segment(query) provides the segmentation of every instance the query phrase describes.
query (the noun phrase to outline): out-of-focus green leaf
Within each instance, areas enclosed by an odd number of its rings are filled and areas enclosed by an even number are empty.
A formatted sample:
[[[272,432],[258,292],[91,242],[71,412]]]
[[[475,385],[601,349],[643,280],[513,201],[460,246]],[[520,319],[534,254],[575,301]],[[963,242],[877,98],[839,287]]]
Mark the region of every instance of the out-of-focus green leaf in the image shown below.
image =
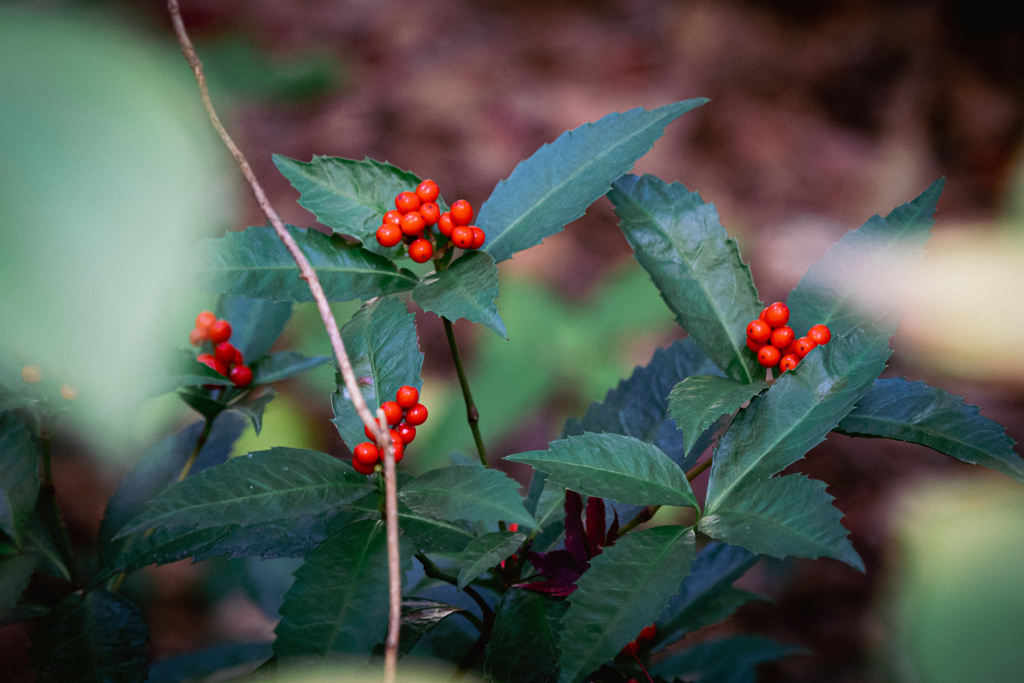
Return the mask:
[[[508,335],[494,302],[498,294],[498,271],[493,259],[485,252],[468,252],[452,263],[450,267],[439,272],[432,272],[424,276],[413,290],[413,299],[425,310],[447,318],[452,321],[463,318],[486,326],[506,339]]]
[[[679,428],[683,431],[684,445],[687,451],[691,450],[697,437],[723,415],[730,414],[739,409],[741,405],[768,388],[768,383],[763,381],[742,384],[723,377],[700,375],[688,377],[674,387],[669,396],[669,409]]]
[[[157,389],[156,394],[168,393],[182,387],[213,385],[222,386],[233,386],[232,381],[212,368],[196,360],[196,354],[190,351],[183,351],[176,355],[175,364],[171,369],[171,373]]]
[[[28,585],[36,563],[35,558],[30,555],[11,555],[0,558],[0,623],[15,606],[24,590]]]
[[[331,52],[307,48],[296,54],[283,58],[271,54],[251,39],[237,34],[208,41],[198,40],[198,51],[202,58],[214,102],[218,102],[217,95],[222,92],[232,97],[277,101],[302,101],[329,94],[331,90],[337,89],[344,77],[344,64]]]
[[[415,512],[443,520],[492,521],[508,521],[532,528],[535,522],[523,506],[522,499],[518,494],[519,484],[499,471],[480,467],[452,466],[431,470],[405,484],[399,491],[399,499]]]
[[[458,577],[458,587],[461,591],[475,578],[514,553],[526,539],[526,535],[509,531],[498,531],[483,535],[473,540],[462,552],[459,558],[460,571]]]
[[[495,622],[485,652],[484,673],[489,679],[509,683],[549,683],[558,666],[558,644],[561,627],[560,620],[570,605],[567,601],[553,599],[531,591],[512,589],[506,593],[496,608]]]
[[[14,412],[0,410],[0,528],[20,547],[24,530],[30,519],[39,491],[40,484],[38,474],[40,446],[38,440],[29,428]]]
[[[402,618],[399,639],[399,656],[403,656],[409,652],[422,637],[429,634],[442,621],[448,617],[457,614],[468,616],[471,620],[475,620],[475,615],[462,608],[436,601],[416,599],[404,599],[402,603]],[[382,645],[375,649],[375,654],[383,654],[384,649]]]
[[[329,362],[331,358],[327,356],[308,357],[293,351],[283,351],[272,354],[256,364],[254,370],[253,385],[264,385],[290,378]]]
[[[747,384],[763,377],[763,370],[746,346],[746,325],[758,316],[761,305],[748,267],[742,261],[735,240],[728,238],[714,207],[678,183],[668,184],[649,174],[641,177],[630,174],[616,180],[609,196],[621,221],[620,225],[638,260],[658,287],[666,303],[703,352],[733,379]]]
[[[226,319],[232,326],[230,342],[241,351],[248,365],[267,353],[280,336],[291,316],[292,301],[282,301],[276,302],[270,299],[247,298],[247,296],[222,296],[215,311],[218,318]]]
[[[257,436],[261,433],[263,417],[266,406],[273,400],[276,394],[276,390],[272,388],[263,388],[258,394],[249,396],[244,400],[232,404],[231,407],[245,416],[249,419]]]
[[[509,178],[500,182],[480,209],[476,223],[488,234],[483,250],[500,262],[558,232],[567,224],[582,215],[587,207],[607,192],[613,181],[631,168],[637,159],[644,155],[663,134],[665,126],[686,112],[705,103],[707,99],[693,99],[650,110],[636,108],[623,113],[614,112],[598,120],[562,134],[552,143],[544,145],[515,168]]]
[[[705,641],[685,650],[675,652],[649,666],[649,673],[672,681],[683,681],[698,683],[755,683],[757,679],[756,668],[759,664],[774,661],[795,655],[808,653],[805,649],[779,643],[773,640],[757,636],[739,635],[716,640]]]
[[[271,653],[270,643],[226,643],[195,652],[191,652],[161,659],[150,666],[147,683],[185,683],[191,681],[203,680],[223,670],[234,669],[242,665],[249,664],[255,669],[257,664],[267,659]]]

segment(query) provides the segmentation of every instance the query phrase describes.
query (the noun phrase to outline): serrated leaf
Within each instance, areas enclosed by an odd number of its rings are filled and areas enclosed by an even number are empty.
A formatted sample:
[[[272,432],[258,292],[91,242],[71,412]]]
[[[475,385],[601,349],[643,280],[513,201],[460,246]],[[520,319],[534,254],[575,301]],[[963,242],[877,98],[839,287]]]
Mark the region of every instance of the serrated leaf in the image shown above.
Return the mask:
[[[0,623],[2,623],[6,616],[15,606],[28,584],[35,567],[36,559],[30,555],[11,555],[0,558]]]
[[[23,533],[30,520],[40,488],[38,473],[40,445],[35,435],[16,413],[9,411],[0,411],[0,529],[12,539],[17,547],[21,546]]]
[[[708,101],[703,98],[674,103],[652,110],[638,108],[622,113],[611,113],[597,121],[563,133],[554,142],[544,145],[515,168],[509,178],[500,182],[480,209],[476,223],[488,234],[482,249],[500,262],[562,230],[564,226],[582,215],[587,207],[607,192],[614,180],[631,169],[634,163],[650,149],[669,123],[684,113]]]
[[[252,384],[258,386],[272,383],[293,377],[331,361],[331,356],[320,356],[308,357],[300,353],[292,351],[284,351],[269,355],[257,363],[253,368],[254,375]]]
[[[867,311],[861,294],[870,286],[877,273],[892,267],[907,268],[922,257],[924,245],[929,237],[936,205],[945,181],[940,178],[913,201],[897,207],[886,217],[874,216],[858,229],[847,233],[836,244],[832,245],[821,259],[810,267],[788,297],[787,303],[791,312],[789,323],[798,337],[803,336],[810,327],[816,324],[826,324],[834,335],[846,335],[858,327],[877,326],[888,336],[894,334],[899,315],[898,305],[899,297],[888,297],[876,308]],[[897,266],[890,261],[896,252],[903,258]]]
[[[410,313],[404,304],[392,298],[382,298],[363,306],[341,329],[342,338],[365,401],[375,416],[377,409],[383,402],[394,399],[399,388],[407,384],[418,389],[423,385],[420,376],[424,356],[419,349],[414,314]],[[331,395],[335,417],[332,421],[351,450],[366,439],[363,423],[349,400],[348,392],[339,376],[337,392]]]
[[[691,529],[678,526],[662,526],[628,534],[591,560],[591,566],[577,582],[578,589],[569,597],[570,606],[562,622],[560,667],[559,683],[579,683],[590,673],[613,658],[647,626],[653,622],[679,588],[688,573],[694,554],[695,537]]]
[[[307,283],[301,279],[298,267],[272,228],[250,227],[240,232],[229,232],[222,238],[202,240],[198,246],[197,263],[197,276],[204,291],[284,301],[308,302],[313,300]],[[332,302],[367,299],[412,289],[419,280],[415,275],[405,270],[400,271],[389,261],[335,235],[329,237],[315,230],[287,226],[290,232],[316,272],[328,300]]]
[[[804,358],[796,369],[784,373],[769,390],[756,398],[737,416],[728,432],[722,438],[715,452],[707,493],[706,515],[716,511],[730,498],[741,498],[745,488],[778,472],[799,459],[826,436],[870,388],[883,369],[891,352],[886,338],[870,333],[857,332],[848,337],[835,337],[828,345],[816,347]]]
[[[313,156],[310,162],[301,162],[275,153],[273,160],[280,171],[301,194],[298,203],[314,214],[319,222],[337,231],[360,240],[366,249],[392,258],[398,251],[398,247],[386,249],[376,242],[375,235],[383,220],[384,213],[395,208],[394,199],[401,191],[414,191],[420,181],[418,177],[387,163],[365,158],[361,161],[335,157]]]
[[[614,205],[623,232],[641,266],[648,272],[671,311],[705,354],[733,379],[746,384],[764,378],[764,371],[746,345],[746,326],[759,315],[761,304],[748,267],[742,262],[736,242],[728,237],[713,205],[704,203],[700,196],[678,183],[668,184],[649,174],[641,177],[629,174],[617,180],[608,196]]]
[[[450,466],[428,471],[401,487],[398,496],[412,511],[442,520],[493,521],[503,521],[516,523],[531,529],[536,523],[523,506],[522,499],[518,494],[519,484],[499,471],[480,467]]]
[[[413,599],[403,599],[402,604],[402,616],[400,630],[398,651],[400,656],[406,655],[422,637],[430,634],[437,625],[450,616],[457,614],[469,617],[471,621],[477,618],[465,609],[448,604],[431,600]],[[379,644],[374,650],[374,655],[384,655],[384,650],[383,644]]]
[[[400,500],[398,506],[398,515],[399,525],[403,535],[417,551],[435,553],[460,553],[476,536],[468,524],[437,519],[413,511]],[[376,496],[368,496],[345,506],[347,510],[359,511],[368,518],[379,518],[381,504]]]
[[[759,664],[774,661],[798,654],[807,654],[803,648],[782,644],[768,638],[746,635],[739,635],[716,640],[704,641],[688,649],[676,652],[650,665],[648,673],[672,681],[682,680],[698,683],[755,683],[757,679],[756,668]]]
[[[513,589],[505,593],[495,610],[496,615],[490,638],[485,651],[484,673],[491,680],[506,683],[549,683],[558,666],[558,650],[557,645],[561,629],[560,620],[569,606],[568,601],[552,599],[531,591]]]
[[[498,295],[498,271],[493,259],[488,253],[476,251],[466,253],[452,263],[450,267],[439,272],[434,271],[424,276],[413,290],[413,299],[425,310],[454,321],[461,318],[484,325],[507,339],[508,335],[504,324],[500,317],[494,300]]]
[[[100,589],[85,594],[73,593],[62,600],[39,624],[34,634],[28,653],[39,683],[140,683],[147,678],[147,654],[145,644],[149,637],[149,630],[138,607],[123,597]]]
[[[522,544],[526,539],[526,535],[509,531],[499,531],[482,535],[471,542],[462,552],[458,560],[460,571],[458,577],[458,587],[461,591],[474,579],[513,554]]]
[[[697,508],[696,500],[682,470],[656,447],[632,437],[613,434],[586,434],[551,442],[547,451],[534,451],[505,457],[508,461],[525,463],[548,474],[550,479],[573,491],[634,504],[687,506]]]
[[[243,353],[246,363],[250,364],[267,353],[280,336],[291,316],[292,308],[292,301],[275,302],[271,299],[248,298],[244,296],[224,296],[219,300],[216,311],[217,317],[228,321],[232,328],[230,342]]]
[[[980,415],[979,407],[964,403],[964,398],[927,385],[923,382],[911,382],[903,378],[884,378],[877,380],[834,431],[852,436],[890,438],[924,445],[964,462],[981,465],[1000,472],[1020,482],[1024,482],[1024,462],[1013,448],[1015,442],[1005,432],[1005,427]]]
[[[302,656],[325,656],[333,654],[370,654],[374,646],[384,638],[388,619],[388,566],[385,525],[380,521],[364,520],[348,525],[307,556],[305,562],[295,573],[295,580],[286,594],[279,612],[282,618],[275,630],[274,652],[281,657]],[[400,565],[403,572],[411,568],[411,549],[406,542],[400,541]]]
[[[250,395],[243,401],[232,403],[230,407],[243,415],[249,419],[253,426],[254,431],[257,436],[261,433],[263,415],[266,407],[276,396],[276,389],[268,387],[266,387],[259,391],[258,395]]]
[[[220,413],[229,408],[226,403],[213,399],[196,390],[185,389],[177,393],[184,403],[204,417],[211,420],[217,417]]]
[[[197,530],[231,524],[248,525],[298,518],[321,513],[366,495],[372,490],[365,477],[357,473],[348,465],[326,454],[304,449],[273,448],[229,460],[176,484],[152,499],[144,512],[122,528],[115,539],[136,531],[175,526],[190,526]]]
[[[669,396],[669,409],[679,428],[683,431],[685,449],[691,450],[697,435],[702,433],[722,416],[731,414],[740,408],[742,404],[748,401],[769,387],[768,382],[760,381],[744,384],[723,377],[700,375],[687,378],[675,386]]]
[[[714,538],[735,545],[739,545],[753,552],[781,558],[791,555],[808,558],[831,557],[864,571],[863,562],[848,539],[848,532],[841,524],[842,513],[831,504],[833,497],[826,493],[826,483],[801,475],[789,475],[752,482],[745,486],[742,497],[731,497],[711,514],[700,519],[698,529]]]

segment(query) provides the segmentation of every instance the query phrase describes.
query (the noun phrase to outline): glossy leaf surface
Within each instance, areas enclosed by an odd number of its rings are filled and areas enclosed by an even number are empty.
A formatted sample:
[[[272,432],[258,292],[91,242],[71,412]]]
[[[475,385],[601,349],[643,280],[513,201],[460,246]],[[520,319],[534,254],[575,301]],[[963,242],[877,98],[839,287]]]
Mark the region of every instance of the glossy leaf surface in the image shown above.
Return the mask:
[[[526,539],[526,535],[509,531],[498,531],[483,535],[473,540],[462,552],[458,561],[460,568],[458,579],[458,589],[462,589],[474,579],[513,554]]]
[[[0,529],[20,546],[23,533],[30,519],[39,491],[40,482],[38,475],[40,444],[30,428],[13,411],[0,411]]]
[[[768,382],[760,381],[744,384],[723,377],[700,375],[688,377],[675,386],[669,396],[669,407],[672,415],[683,432],[685,447],[690,450],[697,435],[701,434],[723,415],[733,414],[740,406],[769,387]]]
[[[460,466],[449,466],[428,471],[401,487],[398,496],[412,511],[442,520],[501,521],[516,523],[531,529],[536,523],[526,510],[518,493],[519,484],[499,471],[480,467]]]
[[[534,592],[512,589],[505,594],[496,609],[496,616],[492,632],[485,652],[484,673],[492,680],[508,683],[549,683],[558,666],[558,644],[561,627],[560,620],[569,606],[568,601],[552,599]]]
[[[505,338],[509,337],[494,300],[498,295],[498,271],[493,258],[484,252],[466,252],[452,263],[450,267],[442,271],[429,273],[423,277],[413,290],[413,299],[425,310],[454,321],[461,318],[484,325]]]

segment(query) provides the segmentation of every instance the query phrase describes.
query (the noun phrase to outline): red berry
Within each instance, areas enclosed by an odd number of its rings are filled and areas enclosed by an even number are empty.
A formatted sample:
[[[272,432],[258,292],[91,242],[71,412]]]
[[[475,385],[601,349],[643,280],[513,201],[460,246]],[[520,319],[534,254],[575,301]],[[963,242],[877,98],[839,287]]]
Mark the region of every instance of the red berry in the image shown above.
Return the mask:
[[[465,200],[459,200],[451,205],[450,211],[454,224],[460,226],[468,226],[472,220],[474,215],[471,204]]]
[[[229,340],[232,333],[232,329],[230,323],[225,320],[217,320],[209,327],[209,338],[212,343],[216,345]]]
[[[789,347],[793,343],[794,337],[794,333],[791,327],[783,326],[775,329],[772,333],[770,343],[781,351]]]
[[[486,240],[486,234],[482,229],[476,226],[470,226],[473,232],[474,238],[470,249],[478,249],[483,245]]]
[[[421,234],[426,227],[426,223],[422,215],[417,211],[411,211],[403,216],[400,226],[402,232],[406,235],[413,236]]]
[[[410,258],[417,263],[424,263],[431,259],[433,255],[433,247],[430,241],[421,238],[416,240],[409,246],[408,253]]]
[[[426,225],[431,226],[436,224],[441,214],[440,210],[437,204],[430,202],[424,204],[420,207],[419,212],[423,217]]]
[[[357,445],[353,451],[354,456],[354,460],[359,462],[364,465],[373,466],[379,460],[380,454],[376,445],[370,442],[365,442]]]
[[[762,366],[769,367],[773,367],[779,363],[781,356],[780,351],[775,347],[770,345],[766,345],[758,352],[757,357],[758,361]]]
[[[439,197],[439,186],[432,180],[428,179],[421,182],[415,192],[415,193],[423,203],[433,202]]]
[[[760,351],[766,344],[754,341],[748,337],[747,342],[747,348],[756,353]]]
[[[452,219],[450,212],[446,212],[441,214],[437,222],[438,230],[441,234],[447,237],[451,236],[453,230],[456,226]]]
[[[396,426],[396,430],[402,439],[404,446],[409,444],[416,438],[416,428],[404,422]]]
[[[419,393],[415,387],[409,386],[401,386],[397,392],[396,397],[396,401],[400,407],[407,409],[413,407],[418,403]]]
[[[778,328],[786,325],[789,319],[790,315],[788,307],[783,302],[776,302],[767,307],[764,312],[764,320],[773,328]]]
[[[374,473],[374,465],[365,465],[360,462],[354,457],[352,464],[355,470],[360,473],[366,475],[370,475]]]
[[[394,459],[396,464],[400,462],[404,454],[404,444],[399,433],[395,430],[391,430],[390,434],[393,441]]]
[[[196,316],[195,325],[196,329],[208,331],[211,325],[216,321],[216,317],[214,313],[207,310],[205,310]]]
[[[428,414],[426,407],[418,403],[417,404],[408,409],[405,414],[405,420],[409,425],[416,426],[423,424],[426,421]]]
[[[368,439],[374,440],[375,442],[376,438],[376,437],[373,432],[372,433],[369,427],[369,426],[364,425],[364,433]]]
[[[470,249],[474,242],[474,236],[473,232],[470,228],[460,226],[453,229],[450,237],[453,243],[458,247],[464,249]]]
[[[798,357],[802,359],[814,348],[818,345],[815,342],[807,337],[803,337],[794,342],[793,350]]]
[[[235,362],[236,354],[237,349],[229,342],[223,342],[215,346],[214,353],[215,360],[228,364]]]
[[[396,196],[395,203],[397,209],[404,214],[418,209],[422,203],[420,198],[413,192],[406,191],[400,193]]]
[[[234,384],[236,388],[243,388],[248,386],[252,383],[253,377],[253,372],[248,366],[242,365],[237,365],[230,370],[229,377]]]
[[[215,358],[214,363],[214,369],[220,374],[228,378],[231,368],[229,363],[224,363],[220,361]]]
[[[208,333],[205,329],[201,329],[197,327],[190,332],[189,339],[190,344],[194,346],[201,346],[208,338]]]
[[[657,630],[656,625],[654,624],[644,628],[638,636],[635,642],[640,643],[648,642],[656,636]]]
[[[379,244],[388,248],[395,246],[401,242],[403,237],[403,232],[399,225],[395,223],[385,223],[376,231],[376,238]]]
[[[215,359],[212,353],[201,353],[197,356],[196,360],[206,365],[212,369],[216,370],[215,363]]]
[[[759,320],[754,320],[747,325],[746,332],[749,339],[762,344],[766,343],[770,340],[772,333],[772,329],[766,322]]]
[[[807,334],[807,338],[819,345],[823,345],[828,344],[831,338],[831,334],[829,328],[821,323],[810,328]]]
[[[507,530],[511,532],[517,532],[519,528],[519,527],[518,523],[509,523],[507,527]]]
[[[396,210],[389,210],[384,214],[382,223],[386,224],[390,223],[398,225],[400,222],[403,214]]]
[[[783,349],[779,349],[783,357],[790,355],[795,355],[795,341],[787,347]]]
[[[794,368],[799,364],[800,358],[794,354],[790,354],[782,357],[779,364],[780,372],[785,372]]]
[[[396,401],[388,401],[381,404],[381,409],[384,411],[385,417],[389,425],[397,425],[402,419],[402,409]]]

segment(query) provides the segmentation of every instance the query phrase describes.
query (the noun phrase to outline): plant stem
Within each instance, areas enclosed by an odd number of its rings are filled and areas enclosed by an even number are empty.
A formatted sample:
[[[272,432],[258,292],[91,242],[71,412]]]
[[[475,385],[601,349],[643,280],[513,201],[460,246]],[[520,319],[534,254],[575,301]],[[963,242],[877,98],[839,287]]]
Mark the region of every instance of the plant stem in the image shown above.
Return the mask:
[[[198,438],[195,446],[176,480],[176,483],[183,481],[188,475],[191,469],[194,465],[212,430],[213,423],[215,419],[206,418],[204,427]]]
[[[419,553],[414,556],[423,566],[425,574],[430,578],[438,579],[453,585],[457,586],[458,582],[456,578],[442,572],[439,567],[424,554]],[[480,608],[484,618],[485,625],[493,622],[494,616],[494,612],[475,589],[471,586],[466,586],[463,590],[469,597],[475,601]]]
[[[52,421],[51,417],[47,412],[43,412],[40,417],[40,436],[42,456],[42,481],[39,495],[44,499],[44,504],[48,507],[52,517],[49,521],[51,527],[50,531],[55,534],[60,543],[59,549],[61,558],[67,569],[70,581],[74,585],[78,585],[78,573],[70,538],[62,519],[56,499],[56,492],[53,480],[51,462]]]
[[[479,420],[479,414],[472,397],[471,392],[458,349],[451,321],[442,316],[445,332],[456,368],[467,411],[467,419],[474,438],[481,463],[484,467],[488,467],[488,461],[485,446],[481,436],[478,424]]]
[[[638,526],[650,520],[662,505],[651,505],[642,510],[630,521],[620,528],[618,535],[621,536]],[[687,481],[692,481],[712,465],[713,459],[709,457],[707,460],[693,467],[685,474]],[[698,520],[700,516],[698,509]]]
[[[397,486],[393,443],[390,438],[382,438],[384,456],[383,461],[385,492],[385,512],[388,561],[389,591],[389,619],[385,645],[385,681],[394,681],[397,663],[401,620],[401,573],[399,549],[399,532],[397,502]],[[381,434],[388,434],[387,421],[383,409],[378,408],[377,412]]]
[[[706,461],[697,465],[690,470],[685,475],[688,481],[692,481],[712,465],[713,459],[709,457]]]

